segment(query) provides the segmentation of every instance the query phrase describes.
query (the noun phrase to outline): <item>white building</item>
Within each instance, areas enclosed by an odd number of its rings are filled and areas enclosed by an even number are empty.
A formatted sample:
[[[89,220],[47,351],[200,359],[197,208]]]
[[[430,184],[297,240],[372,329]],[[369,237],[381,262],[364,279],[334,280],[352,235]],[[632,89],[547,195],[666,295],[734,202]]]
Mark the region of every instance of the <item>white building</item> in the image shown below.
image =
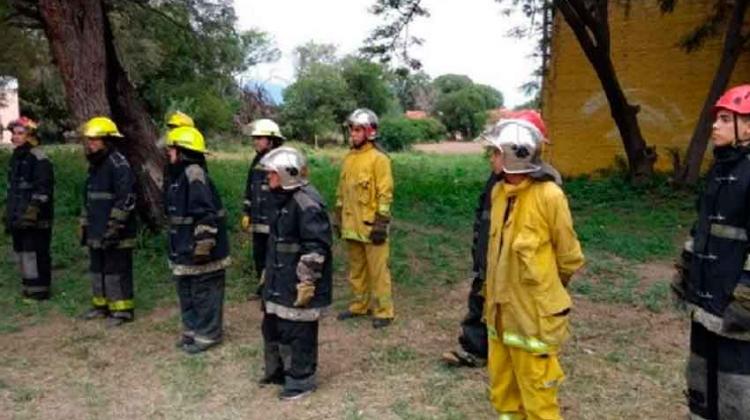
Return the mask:
[[[9,122],[20,117],[19,109],[18,84],[17,79],[10,77],[0,76],[0,127],[6,127]],[[10,133],[6,130],[3,129],[0,138],[0,143],[5,144],[10,144]]]

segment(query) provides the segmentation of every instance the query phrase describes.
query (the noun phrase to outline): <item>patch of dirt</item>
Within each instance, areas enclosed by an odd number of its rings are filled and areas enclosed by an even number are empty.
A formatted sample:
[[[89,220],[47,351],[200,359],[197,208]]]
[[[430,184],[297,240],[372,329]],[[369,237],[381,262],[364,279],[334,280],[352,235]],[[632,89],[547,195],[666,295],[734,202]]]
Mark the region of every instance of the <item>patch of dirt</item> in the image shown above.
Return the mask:
[[[444,154],[481,154],[483,151],[483,147],[480,142],[464,141],[461,142],[457,141],[446,141],[438,143],[427,143],[417,144],[412,147],[416,150],[429,153]]]
[[[177,307],[160,308],[148,314],[140,314],[136,322],[117,330],[108,330],[98,321],[83,322],[52,313],[44,323],[0,336],[0,412],[11,417],[56,419],[97,417],[166,418],[328,419],[350,418],[383,419],[412,418],[494,418],[493,410],[486,398],[487,375],[483,369],[445,369],[438,360],[441,353],[456,346],[460,320],[464,315],[469,282],[462,279],[456,286],[413,291],[409,294],[396,288],[397,322],[385,331],[374,331],[366,319],[338,322],[333,311],[320,323],[319,388],[310,398],[289,404],[278,401],[276,387],[259,388],[255,383],[262,373],[263,351],[260,330],[261,315],[258,302],[234,302],[225,308],[225,343],[204,355],[189,357],[176,350],[173,344],[179,331]],[[561,389],[561,402],[567,419],[620,419],[639,413],[638,418],[669,419],[684,413],[682,370],[687,343],[687,321],[673,312],[657,314],[629,306],[594,303],[577,297],[572,315],[574,336],[561,355],[568,379]],[[337,307],[342,308],[348,293],[343,279],[337,279]]]
[[[640,285],[644,290],[655,283],[671,281],[675,273],[674,261],[655,261],[637,265],[634,268],[635,272],[640,280]]]

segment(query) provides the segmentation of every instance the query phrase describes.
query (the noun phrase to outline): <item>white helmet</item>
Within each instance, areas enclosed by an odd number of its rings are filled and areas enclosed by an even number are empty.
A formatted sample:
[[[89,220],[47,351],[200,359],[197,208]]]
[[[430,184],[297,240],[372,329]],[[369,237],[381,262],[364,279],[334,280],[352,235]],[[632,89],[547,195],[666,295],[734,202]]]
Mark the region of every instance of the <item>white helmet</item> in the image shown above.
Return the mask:
[[[250,136],[255,137],[268,137],[275,143],[280,144],[286,138],[281,133],[280,129],[277,123],[270,119],[259,119],[252,122],[250,128]]]
[[[544,137],[537,127],[523,119],[502,119],[481,136],[487,146],[499,149],[503,154],[504,172],[510,174],[523,174],[537,171],[542,167],[541,154]]]
[[[358,126],[364,127],[366,135],[368,140],[375,140],[378,134],[378,127],[379,123],[377,115],[369,109],[365,108],[358,108],[351,113],[347,119],[346,123],[347,127]]]
[[[281,187],[285,190],[291,190],[307,184],[307,164],[306,159],[302,153],[291,147],[279,147],[269,152],[261,159],[260,164],[264,170],[278,173],[281,179]]]

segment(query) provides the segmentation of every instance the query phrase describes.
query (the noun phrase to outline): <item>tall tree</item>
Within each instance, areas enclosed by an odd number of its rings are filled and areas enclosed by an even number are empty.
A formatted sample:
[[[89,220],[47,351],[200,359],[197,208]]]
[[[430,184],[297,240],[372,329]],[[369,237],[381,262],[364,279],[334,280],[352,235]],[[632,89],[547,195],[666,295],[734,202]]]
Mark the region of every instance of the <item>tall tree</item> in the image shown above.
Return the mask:
[[[421,62],[410,54],[410,47],[423,44],[423,39],[410,35],[409,30],[410,24],[419,17],[430,17],[429,10],[423,6],[422,0],[376,0],[369,12],[384,19],[384,23],[376,27],[365,41],[360,51],[366,58],[377,58],[384,64],[391,64],[397,67],[404,66],[416,70],[422,67]]]
[[[619,131],[628,162],[631,178],[638,179],[652,175],[656,159],[655,149],[647,145],[640,128],[637,117],[640,108],[630,103],[625,95],[616,73],[610,54],[610,37],[608,16],[609,8],[609,0],[494,0],[499,3],[508,3],[519,8],[531,18],[535,19],[547,13],[550,5],[561,14],[575,35],[578,42],[601,83],[609,104],[612,117]],[[408,27],[408,23],[417,16],[402,12],[410,7],[422,8],[420,0],[376,0],[374,8],[380,15],[385,10],[396,11],[396,18],[392,24],[393,30],[385,31],[376,29],[371,36],[395,40],[401,31],[395,29]],[[375,51],[382,54],[389,48],[393,49],[396,43],[380,43],[381,48]]]
[[[192,75],[190,80],[183,80],[182,87],[188,82],[204,91],[227,92],[237,88],[230,74],[269,56],[246,54],[247,50],[257,47],[258,36],[236,33],[233,25],[236,18],[231,1],[227,0],[4,0],[11,10],[7,20],[16,26],[41,31],[46,39],[51,57],[64,87],[66,104],[75,126],[95,115],[107,115],[113,118],[126,136],[122,148],[137,171],[141,202],[139,206],[145,219],[155,225],[161,216],[161,177],[164,158],[156,147],[157,129],[148,111],[161,113],[166,107],[155,92],[166,85],[163,81]],[[223,104],[222,100],[214,100],[212,104]],[[204,106],[212,111],[215,106]]]
[[[694,184],[698,180],[703,159],[712,128],[713,114],[713,106],[723,92],[727,87],[738,59],[750,41],[750,30],[742,30],[746,23],[750,0],[716,0],[712,11],[703,22],[681,40],[681,44],[688,53],[698,50],[709,38],[720,36],[723,28],[724,36],[722,52],[719,62],[690,141],[685,157],[685,165],[679,165],[679,159],[675,164],[675,182],[679,185]],[[677,4],[677,0],[660,0],[663,12],[672,12]]]

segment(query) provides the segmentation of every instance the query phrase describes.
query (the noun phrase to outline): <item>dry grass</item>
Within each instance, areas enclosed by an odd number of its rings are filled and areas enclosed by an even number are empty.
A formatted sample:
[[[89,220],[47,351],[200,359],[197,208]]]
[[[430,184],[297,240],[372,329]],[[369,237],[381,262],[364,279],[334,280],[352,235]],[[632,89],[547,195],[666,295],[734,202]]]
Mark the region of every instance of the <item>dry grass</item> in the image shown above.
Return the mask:
[[[262,370],[262,342],[259,329],[261,315],[256,302],[233,303],[226,308],[226,343],[205,355],[189,357],[173,349],[173,342],[179,330],[177,308],[158,309],[122,329],[110,331],[97,322],[83,322],[52,314],[45,323],[2,336],[0,355],[0,418],[183,418],[316,419],[466,419],[493,418],[493,411],[485,398],[486,378],[484,370],[456,370],[443,367],[437,359],[442,351],[455,345],[457,326],[463,312],[467,284],[434,290],[415,291],[397,298],[398,321],[387,331],[374,331],[365,320],[342,324],[329,317],[322,322],[320,344],[320,389],[309,399],[293,403],[278,402],[274,388],[259,388],[254,384]],[[671,312],[653,314],[646,309],[576,298],[575,336],[562,358],[568,377],[560,393],[566,419],[617,419],[631,417],[658,419],[677,418],[685,412],[682,396],[682,372],[687,326],[680,316]],[[346,295],[343,285],[339,284],[339,296]]]

